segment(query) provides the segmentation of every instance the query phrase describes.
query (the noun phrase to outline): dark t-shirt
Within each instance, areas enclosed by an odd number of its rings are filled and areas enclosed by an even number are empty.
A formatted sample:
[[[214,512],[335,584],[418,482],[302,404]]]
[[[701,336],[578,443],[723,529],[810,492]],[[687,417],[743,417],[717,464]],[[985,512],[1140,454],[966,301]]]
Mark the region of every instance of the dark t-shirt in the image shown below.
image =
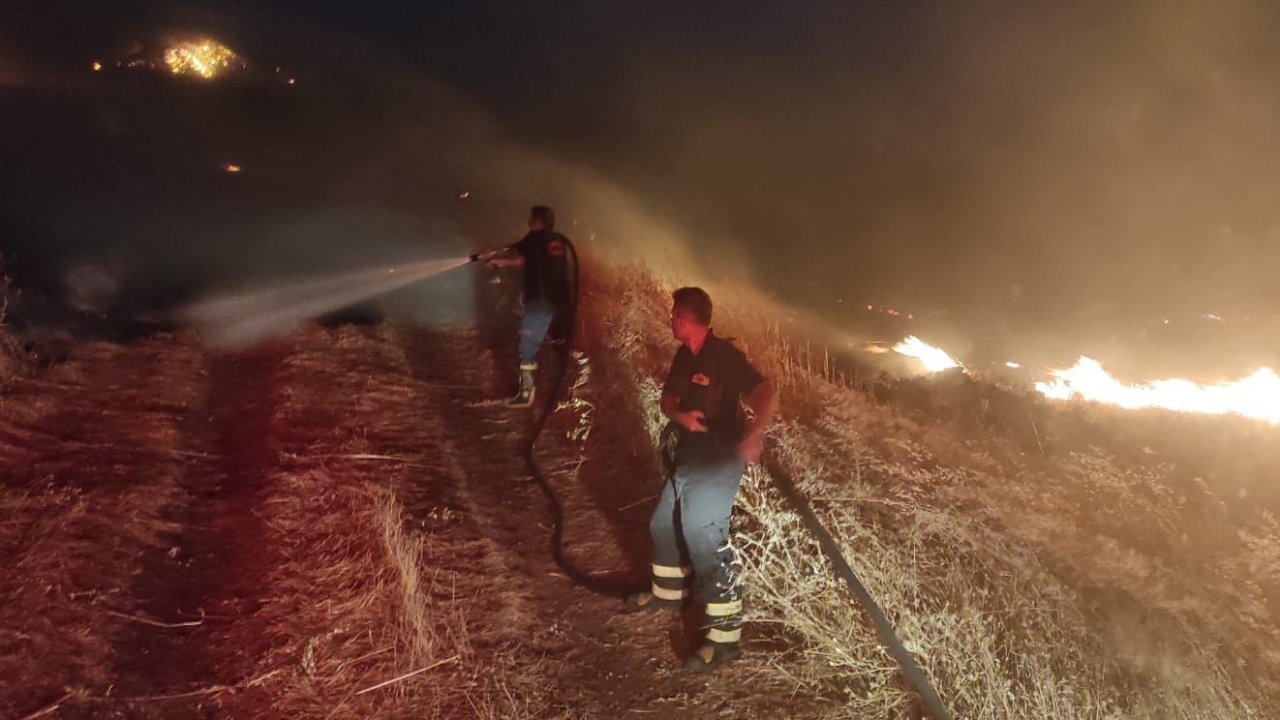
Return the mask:
[[[746,431],[742,400],[765,379],[749,362],[744,353],[727,340],[709,333],[700,351],[696,357],[684,344],[676,351],[662,394],[676,396],[681,411],[701,410],[705,415],[708,433],[695,433],[680,427],[678,457],[682,460],[722,457],[734,452]]]
[[[541,301],[549,301],[557,310],[566,308],[570,302],[569,279],[569,242],[568,238],[552,230],[543,229],[530,232],[513,246],[524,257],[524,297],[526,304]]]

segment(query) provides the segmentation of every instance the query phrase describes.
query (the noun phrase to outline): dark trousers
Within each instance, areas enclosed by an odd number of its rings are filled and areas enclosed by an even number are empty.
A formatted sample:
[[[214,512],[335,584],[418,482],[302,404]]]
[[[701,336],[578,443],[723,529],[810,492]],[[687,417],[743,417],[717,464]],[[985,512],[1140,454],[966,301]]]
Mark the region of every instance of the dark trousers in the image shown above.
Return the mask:
[[[650,522],[650,531],[653,544],[653,592],[660,598],[673,601],[687,596],[692,588],[706,605],[708,639],[722,642],[736,642],[740,634],[740,572],[729,537],[731,513],[746,463],[735,457],[705,462],[683,462],[677,466],[673,477],[665,484]]]

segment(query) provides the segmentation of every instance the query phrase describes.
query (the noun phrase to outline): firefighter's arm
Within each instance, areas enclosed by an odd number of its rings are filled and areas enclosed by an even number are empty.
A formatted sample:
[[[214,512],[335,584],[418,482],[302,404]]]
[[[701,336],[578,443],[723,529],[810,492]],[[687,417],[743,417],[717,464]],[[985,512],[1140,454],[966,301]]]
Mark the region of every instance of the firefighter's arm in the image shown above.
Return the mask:
[[[706,432],[708,428],[705,424],[705,414],[700,410],[686,411],[680,410],[678,396],[669,393],[662,396],[660,408],[664,416],[692,432]]]
[[[498,268],[522,267],[525,263],[524,255],[513,248],[507,248],[498,251],[485,262],[489,267]]]
[[[777,403],[777,393],[772,381],[766,378],[755,387],[743,400],[750,410],[748,427],[738,448],[739,456],[749,462],[759,461],[763,448],[764,433],[773,417]]]
[[[468,258],[473,262],[483,262],[487,267],[495,268],[518,267],[524,265],[524,255],[519,250],[518,243],[504,247],[487,250],[471,254]]]

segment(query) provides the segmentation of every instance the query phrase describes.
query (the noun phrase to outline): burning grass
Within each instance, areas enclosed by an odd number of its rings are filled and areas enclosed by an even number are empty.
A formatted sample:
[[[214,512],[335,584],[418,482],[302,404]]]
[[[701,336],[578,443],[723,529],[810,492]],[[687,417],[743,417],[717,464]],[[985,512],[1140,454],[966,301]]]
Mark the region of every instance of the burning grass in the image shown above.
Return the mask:
[[[1070,436],[1051,438],[1059,449],[1049,456],[1028,456],[1006,437],[949,420],[915,419],[832,380],[830,368],[781,335],[768,300],[708,288],[719,301],[716,328],[747,346],[750,356],[778,380],[783,394],[782,419],[771,432],[773,457],[814,500],[815,509],[839,539],[851,564],[891,618],[957,718],[1216,718],[1275,717],[1280,709],[1275,608],[1278,526],[1271,512],[1252,512],[1237,532],[1226,522],[1207,547],[1191,550],[1195,516],[1211,515],[1229,486],[1188,493],[1177,469],[1161,459],[1124,460],[1088,443],[1076,448]],[[828,699],[820,717],[907,717],[913,712],[895,667],[790,510],[783,505],[763,471],[753,471],[739,496],[738,539],[748,565],[751,635],[787,639],[780,652],[764,641],[748,659],[759,679]],[[633,366],[645,413],[657,419],[658,386],[674,346],[666,328],[667,288],[639,267],[619,273],[597,268],[584,295],[585,313],[609,313],[609,332],[590,351],[618,354]]]

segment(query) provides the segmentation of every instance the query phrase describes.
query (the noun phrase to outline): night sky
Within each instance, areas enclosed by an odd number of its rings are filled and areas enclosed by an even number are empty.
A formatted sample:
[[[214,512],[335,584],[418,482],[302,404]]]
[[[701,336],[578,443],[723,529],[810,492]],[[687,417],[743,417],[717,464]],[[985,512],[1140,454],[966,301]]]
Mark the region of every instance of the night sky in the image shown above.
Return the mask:
[[[257,269],[355,262],[362,253],[401,253],[415,231],[448,234],[450,247],[520,230],[519,207],[549,200],[610,243],[646,248],[647,234],[675,235],[707,274],[729,274],[843,323],[844,307],[884,302],[920,313],[945,312],[950,331],[977,344],[1060,346],[1151,342],[1145,327],[1169,318],[1186,325],[1210,312],[1236,323],[1242,363],[1272,361],[1280,303],[1280,42],[1280,11],[1273,3],[1161,2],[599,2],[317,3],[295,2],[145,3],[8,3],[0,13],[0,187],[6,247],[150,268],[139,275],[218,282]],[[252,78],[201,88],[168,80],[94,77],[87,65],[193,33],[216,36],[244,56]],[[235,185],[212,170],[234,156],[248,169]],[[300,81],[287,92],[270,72],[278,64]],[[460,210],[451,194],[460,187],[475,191],[476,203]]]

